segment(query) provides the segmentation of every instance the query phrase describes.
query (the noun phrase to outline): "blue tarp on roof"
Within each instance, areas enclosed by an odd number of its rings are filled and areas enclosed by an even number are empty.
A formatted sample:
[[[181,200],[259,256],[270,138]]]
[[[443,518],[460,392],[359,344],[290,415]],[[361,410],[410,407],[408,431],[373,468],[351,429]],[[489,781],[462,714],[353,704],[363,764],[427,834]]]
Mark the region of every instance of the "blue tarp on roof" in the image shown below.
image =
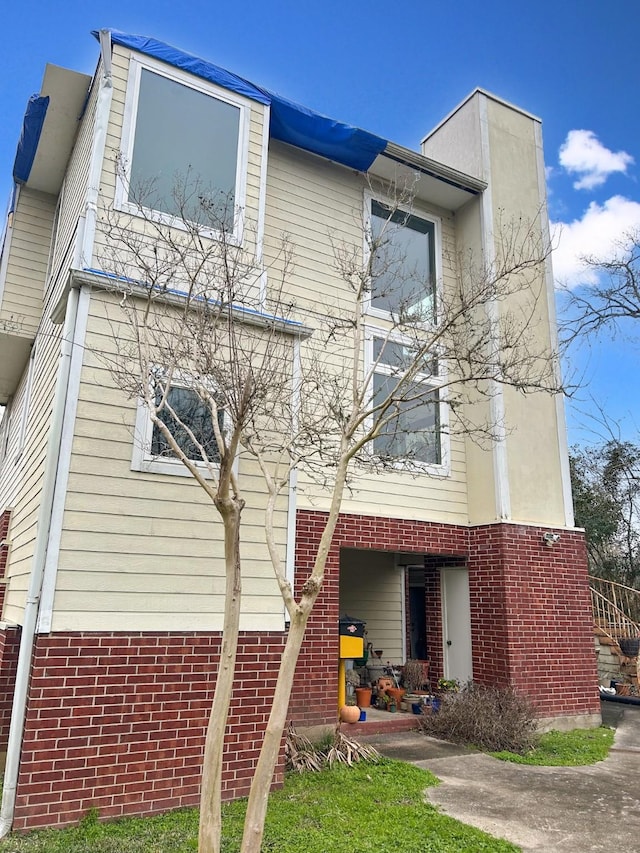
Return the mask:
[[[165,62],[265,105],[270,105],[271,111],[270,133],[272,137],[362,172],[367,171],[378,155],[385,149],[387,142],[382,138],[363,130],[326,117],[259,87],[213,64],[154,39],[111,30],[110,34],[113,42]]]
[[[44,97],[37,95],[32,95],[29,100],[23,121],[22,131],[18,144],[13,169],[13,178],[18,183],[26,183],[29,177],[33,163],[49,103],[49,96]]]

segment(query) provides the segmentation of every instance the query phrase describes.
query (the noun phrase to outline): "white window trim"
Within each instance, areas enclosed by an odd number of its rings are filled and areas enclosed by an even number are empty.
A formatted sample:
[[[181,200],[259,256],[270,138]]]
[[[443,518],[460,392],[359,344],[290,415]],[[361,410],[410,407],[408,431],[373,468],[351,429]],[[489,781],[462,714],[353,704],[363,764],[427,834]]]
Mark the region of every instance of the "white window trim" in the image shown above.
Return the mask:
[[[250,101],[230,91],[175,68],[146,57],[131,55],[126,92],[121,141],[123,160],[122,166],[125,172],[125,180],[117,173],[114,202],[115,208],[135,216],[140,214],[139,206],[128,200],[128,185],[133,152],[140,83],[142,68],[211,97],[239,108],[240,112],[236,172],[234,231],[227,237],[241,246],[243,238],[246,200],[250,117],[252,105]],[[181,219],[153,209],[143,208],[144,213],[160,223],[184,230],[185,226]],[[204,235],[215,239],[219,232],[203,230]]]
[[[17,451],[14,460],[14,464],[18,463],[22,455],[24,449],[30,412],[36,350],[36,344],[34,344],[31,350],[27,371],[26,385],[21,410]]]
[[[146,473],[161,474],[184,477],[192,477],[191,473],[180,459],[167,457],[158,457],[151,454],[153,430],[153,424],[149,410],[142,399],[138,397],[137,401],[133,448],[130,469],[134,471]],[[213,478],[210,468],[204,461],[191,460],[207,480]],[[183,372],[182,377],[174,378],[171,387],[188,388],[192,386],[185,380]],[[238,474],[238,456],[236,456],[233,467],[234,473]],[[228,420],[225,413],[224,424],[225,431],[229,428]],[[218,468],[217,464],[213,462],[211,467]]]
[[[367,241],[366,235],[371,233],[371,207],[372,201],[388,206],[430,223],[434,225],[434,251],[435,285],[436,317],[440,314],[443,286],[442,259],[442,221],[440,217],[413,206],[399,205],[389,196],[364,190],[364,201],[363,258],[367,263],[370,255],[370,246]],[[372,286],[363,300],[363,309],[365,314],[374,318],[388,321],[392,319],[392,313],[372,306]],[[433,324],[425,323],[425,327]]]
[[[397,461],[389,463],[390,468],[401,471],[421,472],[431,476],[444,478],[451,475],[450,457],[449,408],[447,403],[446,366],[442,359],[438,359],[438,377],[418,373],[411,382],[423,384],[431,390],[437,390],[439,394],[439,428],[441,462],[437,464],[412,460],[409,467],[407,460],[399,457]],[[373,339],[380,338],[391,343],[411,345],[411,341],[405,336],[393,334],[381,327],[366,326],[364,338],[365,352],[364,364],[365,376],[371,375],[368,391],[368,401],[370,405],[373,400],[373,378],[374,374],[394,375],[392,367],[379,363],[375,365]],[[372,441],[370,446],[372,458],[376,456]],[[368,426],[372,425],[373,418],[369,418]]]

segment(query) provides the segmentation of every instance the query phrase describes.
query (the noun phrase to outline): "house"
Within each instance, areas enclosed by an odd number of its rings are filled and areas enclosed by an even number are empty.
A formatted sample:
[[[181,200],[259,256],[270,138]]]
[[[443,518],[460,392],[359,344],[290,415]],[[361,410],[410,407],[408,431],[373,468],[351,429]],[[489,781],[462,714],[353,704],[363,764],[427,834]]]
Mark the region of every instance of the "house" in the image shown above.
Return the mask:
[[[411,214],[397,223],[402,239],[429,266],[434,287],[454,280],[465,253],[495,257],[501,216],[527,217],[544,239],[547,227],[540,121],[479,88],[423,139],[419,153],[306,110],[213,65],[153,39],[101,30],[99,63],[93,77],[48,65],[40,94],[30,100],[14,167],[15,186],[0,262],[0,403],[7,406],[0,430],[0,563],[2,567],[0,746],[7,754],[0,832],[73,822],[94,806],[103,817],[154,812],[198,803],[199,766],[220,645],[222,554],[220,528],[202,491],[177,461],[152,454],[149,421],[113,379],[103,357],[114,343],[109,312],[121,301],[106,262],[109,211],[137,227],[129,186],[194,166],[256,225],[250,231],[232,217],[227,225],[237,244],[250,240],[255,257],[274,257],[279,235],[288,233],[296,259],[290,278],[299,304],[311,311],[343,286],[332,262],[331,233],[361,252],[364,222],[383,218],[385,200],[371,193],[372,178],[388,185],[409,175],[414,187]],[[361,473],[343,504],[319,601],[310,621],[290,708],[291,720],[307,726],[334,721],[337,694],[338,616],[346,611],[366,621],[369,640],[393,663],[428,655],[433,674],[513,685],[535,697],[542,717],[556,725],[588,725],[600,721],[583,532],[574,529],[562,399],[549,393],[524,395],[496,384],[490,396],[475,401],[498,431],[498,439],[484,446],[446,432],[447,402],[432,394],[424,412],[434,436],[420,477],[403,470],[401,448],[389,451],[400,463],[383,472]],[[248,790],[286,630],[282,603],[273,578],[261,523],[267,496],[255,475],[255,462],[240,455],[238,466],[249,493],[242,547],[246,567],[238,687],[234,697],[224,769],[226,796],[242,796]],[[297,585],[306,577],[327,511],[327,495],[302,470],[277,515],[277,544]],[[539,272],[534,334],[552,353],[555,329],[552,275],[548,261]],[[370,309],[372,336],[391,311],[381,293]],[[198,141],[216,139],[215,163]],[[159,202],[157,213],[175,220],[176,210]]]

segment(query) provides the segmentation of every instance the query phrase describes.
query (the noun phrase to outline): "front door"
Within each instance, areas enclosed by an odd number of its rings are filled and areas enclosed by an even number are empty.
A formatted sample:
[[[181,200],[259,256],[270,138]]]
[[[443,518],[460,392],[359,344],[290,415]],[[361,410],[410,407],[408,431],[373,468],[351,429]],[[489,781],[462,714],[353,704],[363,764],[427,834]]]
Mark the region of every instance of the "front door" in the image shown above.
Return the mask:
[[[463,684],[472,678],[472,655],[470,613],[469,578],[467,569],[457,568],[443,568],[441,574],[444,656],[444,677],[450,679],[456,679]]]

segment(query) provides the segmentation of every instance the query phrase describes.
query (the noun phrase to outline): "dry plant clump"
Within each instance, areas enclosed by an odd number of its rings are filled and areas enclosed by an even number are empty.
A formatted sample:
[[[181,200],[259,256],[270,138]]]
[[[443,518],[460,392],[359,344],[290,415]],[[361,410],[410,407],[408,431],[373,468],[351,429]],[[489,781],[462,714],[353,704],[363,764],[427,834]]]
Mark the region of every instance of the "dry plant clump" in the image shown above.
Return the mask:
[[[530,698],[519,693],[510,687],[495,687],[469,683],[461,692],[444,694],[438,712],[422,716],[420,726],[424,734],[457,743],[473,746],[486,751],[507,751],[523,754],[532,748],[536,743],[537,715],[536,709]]]
[[[351,766],[361,761],[366,761],[376,763],[381,760],[381,755],[373,746],[360,743],[344,734],[338,724],[331,738],[319,744],[314,744],[305,736],[298,733],[293,725],[288,725],[285,743],[285,760],[287,769],[299,773],[320,771],[327,766],[332,767],[335,763]]]

